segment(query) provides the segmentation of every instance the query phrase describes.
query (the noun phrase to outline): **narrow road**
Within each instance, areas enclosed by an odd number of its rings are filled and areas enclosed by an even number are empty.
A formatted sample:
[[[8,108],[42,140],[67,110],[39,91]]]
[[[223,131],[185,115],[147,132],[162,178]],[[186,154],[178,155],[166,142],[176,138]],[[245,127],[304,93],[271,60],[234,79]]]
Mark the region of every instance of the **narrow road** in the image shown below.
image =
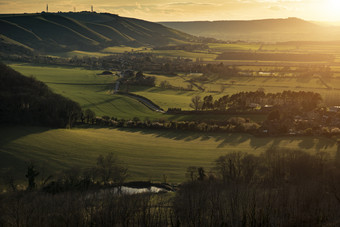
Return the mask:
[[[118,93],[119,92],[120,82],[121,84],[120,80],[123,78],[123,74],[122,73],[118,73],[120,74],[117,74],[120,78],[116,80],[114,93]]]
[[[161,108],[156,105],[151,101],[141,96],[134,95],[129,93],[119,93],[119,94],[127,96],[131,98],[135,99],[140,102],[146,106],[150,109],[157,112],[164,113],[166,112]]]
[[[121,73],[119,73],[120,78],[116,80],[114,93],[124,95],[134,99],[140,102],[146,106],[150,109],[157,112],[164,113],[166,112],[161,108],[155,104],[150,100],[149,100],[146,98],[141,96],[128,93],[120,92],[119,93],[119,88],[121,83],[120,80],[123,79],[124,75]]]

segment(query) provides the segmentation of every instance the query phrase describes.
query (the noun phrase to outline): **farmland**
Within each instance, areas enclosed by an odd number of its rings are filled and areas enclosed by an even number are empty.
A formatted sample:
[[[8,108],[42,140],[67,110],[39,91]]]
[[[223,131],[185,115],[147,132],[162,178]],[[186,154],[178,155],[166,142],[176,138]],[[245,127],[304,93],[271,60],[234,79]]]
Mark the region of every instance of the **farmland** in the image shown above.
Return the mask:
[[[94,164],[98,155],[113,152],[124,162],[128,165],[130,172],[129,180],[142,180],[161,181],[164,173],[168,178],[168,182],[177,183],[182,182],[185,178],[185,171],[188,166],[202,166],[208,169],[213,166],[213,161],[219,156],[234,151],[242,151],[254,154],[258,154],[270,148],[280,148],[304,150],[313,154],[324,151],[332,155],[336,153],[338,146],[335,139],[312,137],[278,137],[260,138],[245,134],[232,134],[200,133],[155,130],[119,129],[100,128],[54,129],[32,127],[6,127],[0,129],[0,149],[1,159],[0,163],[4,170],[13,166],[17,166],[16,175],[22,181],[25,168],[25,163],[29,160],[35,161],[40,166],[44,167],[46,172],[53,173],[76,166],[83,167],[88,167]]]
[[[117,78],[117,76],[107,75],[98,75],[103,71],[89,70],[77,68],[54,67],[48,66],[37,66],[13,64],[11,67],[27,76],[33,76],[44,82],[56,92],[77,102],[84,108],[90,108],[99,116],[105,116],[103,115],[114,116],[120,118],[132,118],[136,116],[143,118],[156,118],[162,116],[152,111],[134,99],[119,95],[112,96],[109,92],[113,89],[113,84]]]
[[[114,10],[125,15],[136,15],[144,11],[145,17],[152,17],[155,10],[166,19],[173,10],[177,19],[189,9],[191,13],[203,7],[199,17],[217,7],[205,5],[178,2],[154,7],[139,3],[118,7],[97,4],[91,11],[79,11],[80,5],[68,12],[52,12],[62,4],[55,4],[40,13],[0,14],[0,226],[262,226],[337,226],[340,222],[340,45],[340,27],[291,17],[286,19],[191,21],[187,13],[184,22],[153,22],[97,11],[101,9]],[[324,11],[322,5],[340,9],[340,4],[329,0],[319,4],[318,13]],[[229,5],[231,18],[243,11],[232,12],[239,3],[226,4],[218,4],[218,8]],[[301,1],[286,8],[280,0],[280,8],[293,9],[293,5],[301,7],[306,5]],[[273,1],[268,15],[274,15],[276,7]],[[242,7],[260,4],[242,1]],[[252,9],[245,16],[252,17]]]
[[[83,168],[93,165],[98,155],[113,152],[129,165],[130,173],[130,180],[144,180],[161,181],[165,174],[169,182],[178,183],[185,179],[185,171],[188,166],[201,166],[209,169],[216,158],[231,151],[243,151],[258,154],[270,148],[283,148],[304,150],[312,153],[324,151],[333,155],[338,151],[337,137],[328,138],[320,136],[279,137],[257,137],[252,135],[236,133],[208,133],[166,130],[115,128],[93,126],[79,127],[70,130],[27,127],[15,127],[1,129],[1,148],[2,164],[8,166],[18,166],[17,176],[22,178],[26,160],[34,160],[48,167],[50,173],[59,172],[76,164]],[[332,76],[324,78],[318,72],[319,68],[325,67],[325,62],[314,62],[310,68],[307,63],[287,62],[283,65],[278,62],[260,61],[246,62],[238,61],[235,67],[239,74],[226,76],[215,74],[192,73],[182,72],[169,74],[160,72],[144,72],[144,76],[155,77],[155,86],[122,85],[121,90],[145,97],[158,105],[165,110],[169,108],[180,108],[184,110],[191,110],[189,104],[194,96],[198,95],[202,97],[211,95],[215,100],[223,96],[241,92],[262,90],[267,93],[275,93],[287,90],[296,91],[311,91],[319,93],[326,100],[330,100],[332,105],[338,103],[337,97],[340,89],[339,68],[336,62],[328,62],[326,66],[330,68]],[[142,120],[190,121],[211,120],[226,121],[232,117],[244,117],[260,123],[267,119],[267,114],[217,114],[209,113],[200,115],[190,114],[164,114],[153,111],[135,99],[121,94],[113,94],[114,85],[119,78],[117,70],[109,75],[102,75],[103,69],[91,69],[83,67],[10,62],[9,66],[27,76],[33,76],[44,82],[55,92],[78,102],[83,109],[92,109],[98,117],[107,116],[128,120],[136,117]],[[276,53],[287,51],[297,53],[302,51],[302,47],[296,49],[296,45],[278,44],[265,45],[246,43],[234,43],[230,44],[209,44],[210,51],[199,51],[153,50],[146,48],[133,48],[125,46],[107,48],[100,52],[73,51],[59,57],[87,57],[96,59],[112,53],[116,54],[134,50],[130,55],[148,53],[163,59],[177,59],[190,58],[193,65],[198,60],[198,64],[218,64],[216,57],[225,51],[252,51],[261,50]],[[301,76],[303,72],[309,68],[317,70],[307,76]],[[223,64],[232,65],[237,62],[224,60]],[[168,86],[163,86],[165,80]]]
[[[185,110],[189,110],[189,104],[192,97],[196,95],[204,96],[211,95],[217,98],[226,95],[231,95],[238,92],[245,91],[255,91],[261,87],[267,92],[279,92],[285,90],[290,90],[297,91],[301,90],[308,91],[315,91],[321,94],[324,98],[330,93],[337,94],[340,87],[340,80],[336,75],[332,78],[322,81],[317,77],[300,78],[295,76],[283,76],[276,75],[274,66],[261,69],[267,71],[273,70],[274,73],[268,73],[263,76],[243,76],[223,78],[212,78],[200,84],[205,90],[204,92],[195,89],[190,91],[171,89],[164,89],[159,86],[162,81],[168,81],[171,86],[178,87],[186,87],[191,83],[187,82],[195,77],[195,75],[185,74],[178,76],[167,76],[158,74],[145,74],[151,76],[155,76],[156,80],[156,87],[131,86],[128,91],[140,95],[141,95],[153,101],[164,109],[175,107],[181,108]],[[130,98],[119,95],[110,95],[113,85],[118,77],[114,75],[100,75],[102,71],[98,70],[86,70],[81,68],[65,67],[55,67],[43,65],[19,64],[10,64],[11,67],[27,76],[33,76],[46,83],[55,91],[80,103],[82,107],[92,109],[100,116],[106,115],[111,116],[131,118],[136,116],[144,118],[149,115],[150,118],[158,118],[161,116],[148,110],[145,106],[141,105]],[[259,70],[259,67],[241,66],[240,70]],[[129,109],[119,108],[119,103],[126,102]],[[325,85],[335,88],[331,93]],[[133,111],[131,111],[135,105],[139,106]],[[223,86],[223,91],[220,90]],[[125,114],[130,113],[130,115]]]
[[[130,172],[129,180],[141,180],[162,181],[165,174],[169,182],[178,183],[185,179],[185,171],[188,166],[201,166],[209,169],[213,166],[213,162],[217,157],[232,151],[241,151],[259,154],[270,148],[282,148],[303,150],[311,153],[324,152],[335,155],[338,150],[337,137],[330,138],[314,136],[282,137],[258,137],[246,134],[234,133],[204,133],[185,131],[134,129],[124,128],[120,129],[102,128],[93,126],[70,129],[54,129],[31,127],[14,127],[1,129],[1,165],[7,167],[18,166],[17,177],[22,180],[26,160],[33,160],[46,168],[48,173],[55,173],[73,166],[86,167],[93,165],[98,155],[113,152],[119,156],[121,160],[128,164]],[[101,75],[102,70],[90,70],[81,68],[12,63],[10,66],[27,76],[31,75],[44,82],[56,92],[80,103],[83,108],[90,108],[99,116],[107,115],[127,119],[138,117],[142,119],[194,120],[203,118],[193,115],[172,115],[155,113],[134,99],[121,95],[111,94],[113,83],[118,79],[116,75]],[[175,87],[188,86],[189,80],[195,78],[197,74],[182,74],[178,76],[147,74],[156,78],[156,87],[134,86],[129,86],[129,92],[144,96],[156,103],[165,109],[171,107],[179,107],[188,110],[191,98],[195,95],[205,96],[211,94],[216,98],[227,94],[231,95],[241,91],[254,91],[261,87],[267,92],[276,92],[286,90],[304,90],[317,91],[326,96],[330,94],[336,97],[336,90],[329,92],[325,86],[318,77],[304,79],[293,77],[275,77],[275,73],[270,76],[249,76],[222,78],[211,78],[200,85],[205,88],[204,92],[196,89],[192,91],[179,90],[160,87],[160,83],[165,80]],[[203,117],[207,119],[227,120],[231,115],[216,115],[210,114]],[[258,122],[265,121],[266,115],[240,115],[244,117],[248,117]],[[333,87],[337,86],[337,76],[328,81]],[[260,69],[244,65],[243,70]],[[278,69],[267,67],[266,71]],[[219,91],[222,84],[226,89]]]

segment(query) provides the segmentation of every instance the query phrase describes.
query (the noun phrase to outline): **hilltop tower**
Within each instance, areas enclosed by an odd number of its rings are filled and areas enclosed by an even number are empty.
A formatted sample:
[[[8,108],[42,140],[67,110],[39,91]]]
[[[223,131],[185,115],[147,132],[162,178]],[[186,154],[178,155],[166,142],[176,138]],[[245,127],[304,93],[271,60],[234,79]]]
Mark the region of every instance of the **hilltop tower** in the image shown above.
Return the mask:
[[[91,5],[91,12],[93,12],[93,5]]]
[[[46,6],[46,11],[48,14],[48,3]]]

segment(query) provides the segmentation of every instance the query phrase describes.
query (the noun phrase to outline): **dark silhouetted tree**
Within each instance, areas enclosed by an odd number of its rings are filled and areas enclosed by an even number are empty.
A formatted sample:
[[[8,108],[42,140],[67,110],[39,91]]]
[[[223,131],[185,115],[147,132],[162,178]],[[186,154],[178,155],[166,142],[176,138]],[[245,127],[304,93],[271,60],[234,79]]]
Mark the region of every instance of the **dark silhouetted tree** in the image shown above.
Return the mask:
[[[28,162],[27,168],[27,172],[25,176],[28,180],[28,185],[27,190],[33,190],[36,186],[35,179],[39,174],[39,173],[36,169],[34,164],[31,161],[29,164]]]

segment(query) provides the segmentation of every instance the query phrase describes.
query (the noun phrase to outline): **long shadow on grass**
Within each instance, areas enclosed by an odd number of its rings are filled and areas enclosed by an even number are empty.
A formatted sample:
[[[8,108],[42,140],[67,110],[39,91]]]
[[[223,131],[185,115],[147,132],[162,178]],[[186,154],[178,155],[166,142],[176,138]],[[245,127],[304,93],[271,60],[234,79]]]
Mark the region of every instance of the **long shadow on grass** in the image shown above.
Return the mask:
[[[282,136],[280,137],[259,137],[248,134],[242,133],[211,133],[193,132],[187,131],[165,130],[142,129],[130,128],[119,128],[118,130],[126,132],[137,132],[143,134],[149,135],[153,135],[156,137],[161,137],[175,140],[192,141],[196,141],[198,142],[212,140],[216,143],[216,148],[235,147],[236,150],[240,144],[245,144],[246,148],[248,146],[253,150],[274,147],[278,147],[279,148],[283,146],[293,144],[295,149],[301,149],[310,150],[314,148],[316,152],[325,149],[331,148],[337,145],[336,141],[331,139],[321,137],[287,137]],[[339,155],[340,153],[340,146],[339,148]]]
[[[83,97],[83,99],[87,101],[90,104],[86,104],[81,107],[85,108],[93,108],[93,107],[97,108],[102,111],[97,105],[103,105],[101,104],[111,103],[117,100],[121,99],[121,96],[115,96],[112,98],[110,98],[100,102],[95,102],[97,103],[92,102],[88,99]]]
[[[28,126],[27,127],[23,126],[6,126],[0,128],[0,149],[4,146],[12,141],[19,139],[19,138],[27,136],[27,135],[36,134],[42,133],[49,130],[49,128],[40,127]]]

